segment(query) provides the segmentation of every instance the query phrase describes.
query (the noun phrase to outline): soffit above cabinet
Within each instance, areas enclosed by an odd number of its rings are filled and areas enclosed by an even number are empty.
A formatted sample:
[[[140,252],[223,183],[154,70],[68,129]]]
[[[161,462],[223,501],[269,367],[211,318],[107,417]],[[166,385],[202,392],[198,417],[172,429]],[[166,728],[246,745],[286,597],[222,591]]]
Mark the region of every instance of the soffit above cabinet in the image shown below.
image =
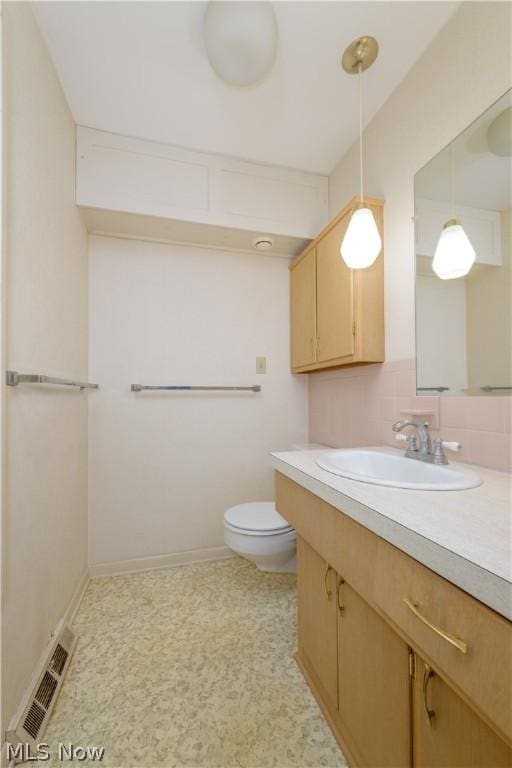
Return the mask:
[[[324,176],[203,153],[78,126],[77,131],[77,156],[76,203],[85,209],[85,218],[89,231],[254,251],[254,238],[262,234],[271,236],[275,245],[269,253],[291,256],[300,252],[328,222],[328,179]]]

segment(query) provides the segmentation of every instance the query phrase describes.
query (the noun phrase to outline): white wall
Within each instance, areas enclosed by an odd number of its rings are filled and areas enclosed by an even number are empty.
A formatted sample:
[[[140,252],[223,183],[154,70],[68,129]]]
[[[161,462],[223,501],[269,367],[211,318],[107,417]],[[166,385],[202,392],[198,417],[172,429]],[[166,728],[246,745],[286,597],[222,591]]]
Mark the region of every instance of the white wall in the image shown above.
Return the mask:
[[[273,480],[267,452],[308,439],[307,378],[289,374],[289,279],[287,259],[95,236],[90,239],[90,377],[101,382],[101,390],[89,399],[89,460],[90,564],[95,564],[222,546],[222,521],[225,508],[240,502],[273,498]],[[221,384],[262,384],[262,393],[131,393],[130,383]],[[255,356],[267,356],[267,375],[255,375]]]
[[[511,86],[511,4],[497,2],[464,2],[366,128],[365,139],[368,196],[384,197],[386,338],[386,360],[408,359],[414,356],[414,285],[415,271],[413,214],[414,210],[413,182],[415,173]],[[330,175],[330,202],[332,216],[358,191],[358,145],[355,144]],[[364,76],[369,78],[379,78],[379,59]]]
[[[416,278],[416,315],[417,377],[418,387],[449,387],[451,394],[464,393],[467,386],[466,307],[466,288],[464,280],[440,280],[434,275],[418,274]]]
[[[6,307],[3,314],[6,368],[80,378],[87,377],[88,292],[87,235],[74,202],[74,124],[59,83],[28,3],[4,3],[2,8],[4,29],[5,189],[5,282]],[[48,387],[5,388],[5,445],[2,562],[2,733],[19,702],[40,655],[87,568],[87,394]]]

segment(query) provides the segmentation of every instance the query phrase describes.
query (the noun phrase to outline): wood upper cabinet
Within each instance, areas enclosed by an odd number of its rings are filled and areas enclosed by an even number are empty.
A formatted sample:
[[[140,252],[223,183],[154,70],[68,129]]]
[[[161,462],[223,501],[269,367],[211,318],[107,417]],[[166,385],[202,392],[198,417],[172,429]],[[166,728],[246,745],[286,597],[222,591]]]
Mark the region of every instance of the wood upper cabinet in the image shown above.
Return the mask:
[[[335,710],[337,706],[337,644],[336,621],[336,573],[320,555],[299,536],[297,540],[298,623],[299,653],[304,657],[309,668],[314,671],[317,679],[316,684],[321,690],[322,695]]]
[[[341,609],[338,615],[338,709],[345,740],[350,742],[357,765],[384,768],[406,768],[411,765],[411,741],[410,716],[411,678],[409,672],[409,649],[407,645],[360,595],[348,583],[341,583],[338,598]]]
[[[384,256],[382,251],[373,265],[365,270],[350,270],[340,256],[340,247],[353,211],[360,199],[355,197],[291,265],[291,360],[293,372],[304,372],[343,365],[382,362],[384,358]],[[383,200],[365,199],[366,204],[372,209],[383,239]]]
[[[420,658],[416,656],[413,704],[413,722],[414,766],[418,768],[487,768],[509,768],[512,764],[512,751],[474,712],[452,689],[449,685]]]
[[[317,308],[317,341],[318,349],[317,360],[322,363],[354,356],[355,347],[354,279],[354,271],[348,267],[340,256],[340,246],[346,231],[350,217],[346,215],[335,224],[319,241],[316,248],[317,254]]]
[[[296,368],[310,365],[315,362],[317,345],[316,316],[316,249],[312,248],[291,272],[291,349],[292,367]]]

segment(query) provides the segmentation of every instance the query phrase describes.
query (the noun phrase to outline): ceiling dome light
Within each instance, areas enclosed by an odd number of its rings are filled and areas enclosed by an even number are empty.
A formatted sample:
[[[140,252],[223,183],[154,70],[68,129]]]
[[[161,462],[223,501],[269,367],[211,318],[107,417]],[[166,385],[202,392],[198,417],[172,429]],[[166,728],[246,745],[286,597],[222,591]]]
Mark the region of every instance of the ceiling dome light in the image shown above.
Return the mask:
[[[366,36],[356,40],[345,50],[342,60],[342,65],[347,74],[359,74],[359,135],[360,187],[360,202],[352,214],[348,227],[340,247],[340,254],[347,266],[353,269],[361,269],[370,267],[378,257],[382,247],[382,242],[372,210],[364,203],[363,138],[363,110],[362,73],[372,65],[377,57],[379,48],[376,38]]]
[[[444,225],[437,245],[432,264],[433,271],[443,280],[459,278],[468,274],[475,260],[476,255],[471,243],[459,221],[455,219],[449,219]]]
[[[381,239],[373,213],[368,207],[360,206],[353,212],[341,246],[340,253],[347,266],[353,269],[360,269],[370,267],[378,256],[382,247]]]
[[[250,86],[262,80],[274,63],[277,48],[278,34],[276,17],[271,3],[266,0],[210,0],[206,9],[204,23],[205,42],[209,61],[216,74],[229,85]]]

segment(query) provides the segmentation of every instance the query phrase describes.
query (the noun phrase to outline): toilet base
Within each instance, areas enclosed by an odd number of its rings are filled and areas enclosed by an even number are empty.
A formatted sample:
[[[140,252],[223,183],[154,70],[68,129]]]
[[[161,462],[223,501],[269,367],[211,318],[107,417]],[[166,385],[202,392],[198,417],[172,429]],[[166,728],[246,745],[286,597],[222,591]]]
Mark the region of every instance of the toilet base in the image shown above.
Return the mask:
[[[272,562],[263,562],[261,558],[256,559],[248,555],[239,552],[240,557],[244,557],[246,560],[250,560],[260,571],[264,571],[266,573],[297,573],[297,558],[295,554],[288,560],[284,563],[280,561],[276,562],[271,558]]]
[[[224,532],[224,539],[227,546],[237,554],[254,563],[262,572],[296,573],[296,534],[294,530],[281,534],[266,536],[254,536],[236,533],[225,527]]]

